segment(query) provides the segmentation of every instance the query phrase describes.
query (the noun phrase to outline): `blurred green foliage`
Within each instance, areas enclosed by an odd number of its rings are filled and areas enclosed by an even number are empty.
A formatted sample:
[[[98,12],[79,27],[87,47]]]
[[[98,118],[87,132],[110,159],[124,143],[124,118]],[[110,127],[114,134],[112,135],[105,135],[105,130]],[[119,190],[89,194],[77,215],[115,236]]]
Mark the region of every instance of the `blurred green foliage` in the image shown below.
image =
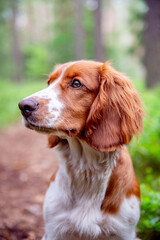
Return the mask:
[[[141,203],[141,218],[138,225],[138,236],[142,238],[140,239],[147,240],[151,240],[149,239],[156,240],[160,239],[160,192],[154,190],[147,184],[141,184],[141,196],[142,194]]]
[[[94,59],[94,37],[93,39],[94,24],[93,13],[86,8],[85,7],[84,16],[84,20],[85,18],[84,25],[85,33],[86,37],[85,46],[85,58],[88,59]]]
[[[159,105],[160,87],[155,88],[157,89],[147,90],[140,90],[145,107],[146,115],[144,119],[144,127],[143,134],[139,136],[139,140],[133,139],[133,140],[130,145],[130,152],[134,160],[135,167],[138,173],[142,178],[146,175],[145,171],[146,167],[153,167],[155,172],[154,174],[159,174],[160,166],[160,116]]]
[[[138,226],[138,236],[143,240],[156,240],[160,239],[160,183],[160,179],[159,175],[160,169],[160,116],[159,105],[160,87],[151,90],[147,90],[143,84],[142,85],[143,81],[135,81],[136,87],[139,91],[144,104],[144,109],[146,113],[146,117],[144,119],[144,128],[143,134],[140,135],[138,141],[135,137],[132,141],[129,147],[130,152],[133,160],[135,171],[139,181],[141,182],[141,217]]]
[[[45,81],[43,83],[41,82],[28,83],[24,84],[20,84],[14,83],[10,81],[6,81],[0,80],[0,128],[2,129],[8,126],[8,124],[10,124],[20,119],[20,114],[18,106],[18,102],[22,100],[25,97],[39,90],[44,88],[46,86]]]
[[[32,44],[27,46],[24,51],[25,61],[25,71],[26,79],[29,81],[33,81],[37,80],[44,79],[44,76],[48,74],[52,69],[51,65],[49,64],[47,60],[46,60],[49,55],[49,52],[42,42],[41,44]]]
[[[75,45],[74,41],[75,37],[75,16],[74,5],[72,1],[68,0],[55,0],[54,3],[53,11],[55,18],[52,26],[54,34],[53,38],[49,43],[49,47],[53,54],[52,55],[51,59],[53,64],[58,63],[63,63],[75,59]],[[84,7],[83,23],[85,35],[85,40],[84,44],[85,50],[85,58],[88,59],[93,59],[94,57],[94,35],[93,37],[94,29],[94,25],[93,12],[88,9],[89,8]]]
[[[145,0],[133,0],[135,1],[131,1],[129,8],[129,22],[128,26],[132,34],[133,39],[134,37],[133,44],[129,47],[128,51],[130,54],[134,54],[139,55],[139,56],[142,60],[142,56],[141,56],[143,44],[144,38],[144,33],[145,27],[144,29],[145,23],[145,15],[147,11],[147,7],[146,2]]]
[[[5,77],[9,78],[12,70],[12,63],[10,55],[11,49],[11,39],[10,34],[11,36],[11,30],[6,19],[10,12],[8,11],[7,10],[9,6],[9,2],[7,1],[1,1],[0,6],[0,68],[1,78]]]
[[[54,4],[53,9],[54,19],[53,23],[51,27],[53,32],[53,37],[49,42],[49,47],[52,52],[51,60],[52,64],[58,63],[62,63],[73,60],[74,58],[74,13],[73,2],[69,0],[54,0]]]

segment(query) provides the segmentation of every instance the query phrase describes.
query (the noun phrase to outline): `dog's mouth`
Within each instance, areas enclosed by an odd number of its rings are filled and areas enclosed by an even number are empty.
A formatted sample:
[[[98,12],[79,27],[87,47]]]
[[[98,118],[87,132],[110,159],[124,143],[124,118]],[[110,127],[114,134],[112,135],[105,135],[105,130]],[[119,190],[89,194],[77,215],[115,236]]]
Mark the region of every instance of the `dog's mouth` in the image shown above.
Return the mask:
[[[24,125],[28,128],[36,131],[42,133],[47,134],[51,134],[55,132],[57,130],[52,128],[51,127],[45,126],[42,125],[32,121],[30,121],[30,119],[23,118]]]
[[[55,130],[55,129],[44,126],[40,126],[35,123],[31,122],[29,119],[23,118],[24,125],[28,128],[36,131],[43,134],[47,134],[49,138],[48,139],[48,147],[51,148],[55,147],[56,146],[60,143],[63,143],[61,144],[66,145],[67,141],[66,137],[67,135],[66,136],[66,131]]]
[[[53,135],[53,134],[58,136],[62,138],[62,139],[66,138],[67,135],[70,136],[76,135],[77,132],[76,129],[59,129],[47,126],[46,126],[39,124],[36,122],[31,121],[29,118],[24,118],[23,116],[23,121],[24,125],[28,128],[36,131],[40,133],[46,134]]]

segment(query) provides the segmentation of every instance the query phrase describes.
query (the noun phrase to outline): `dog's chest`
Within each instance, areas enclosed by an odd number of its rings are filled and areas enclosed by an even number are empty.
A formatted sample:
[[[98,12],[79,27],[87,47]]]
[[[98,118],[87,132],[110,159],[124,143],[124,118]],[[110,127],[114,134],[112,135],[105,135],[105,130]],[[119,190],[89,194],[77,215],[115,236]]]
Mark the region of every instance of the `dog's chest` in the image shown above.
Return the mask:
[[[57,175],[55,181],[51,183],[47,191],[44,203],[44,217],[46,228],[46,232],[53,235],[53,230],[57,234],[63,235],[63,239],[68,239],[67,237],[70,232],[74,232],[74,235],[78,233],[82,234],[85,233],[97,236],[101,234],[101,227],[99,226],[103,224],[103,216],[100,210],[100,206],[101,202],[104,197],[105,191],[100,191],[100,194],[97,194],[96,189],[104,188],[103,184],[106,185],[106,183],[102,183],[102,179],[90,181],[90,183],[83,184],[83,179],[79,179],[79,182],[75,183],[79,178],[74,177],[74,183],[60,170]],[[75,189],[75,185],[79,184],[78,190]],[[79,237],[73,239],[81,239],[79,235]],[[58,236],[54,239],[59,239]],[[82,184],[83,186],[79,186]]]
[[[135,226],[139,218],[139,204],[137,199],[124,200],[124,202],[118,214],[116,215],[104,215],[101,209],[102,197],[103,199],[104,195],[103,191],[98,197],[93,196],[90,199],[90,195],[85,194],[79,195],[76,199],[76,193],[74,193],[74,188],[71,187],[72,183],[71,183],[69,178],[66,178],[65,174],[60,171],[57,175],[55,181],[51,183],[47,191],[44,203],[44,209],[45,231],[47,236],[46,240],[89,240],[94,238],[96,240],[101,240],[105,239],[116,240],[124,239],[126,240],[130,239],[134,239],[135,233]],[[101,184],[106,186],[107,182],[101,182]],[[86,193],[90,190],[86,188]],[[95,186],[95,190],[96,188],[99,186]],[[81,189],[83,191],[85,190]]]

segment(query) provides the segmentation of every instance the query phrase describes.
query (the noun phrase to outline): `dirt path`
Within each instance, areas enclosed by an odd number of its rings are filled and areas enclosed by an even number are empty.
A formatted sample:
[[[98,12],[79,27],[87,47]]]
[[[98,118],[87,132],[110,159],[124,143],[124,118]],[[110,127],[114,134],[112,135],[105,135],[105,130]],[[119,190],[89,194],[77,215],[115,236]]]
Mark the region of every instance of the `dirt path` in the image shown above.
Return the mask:
[[[20,122],[4,131],[0,131],[0,240],[37,240],[41,239],[43,232],[42,205],[50,176],[57,164],[54,153],[54,151],[46,148],[47,140],[45,135],[41,135],[33,131],[26,129]]]

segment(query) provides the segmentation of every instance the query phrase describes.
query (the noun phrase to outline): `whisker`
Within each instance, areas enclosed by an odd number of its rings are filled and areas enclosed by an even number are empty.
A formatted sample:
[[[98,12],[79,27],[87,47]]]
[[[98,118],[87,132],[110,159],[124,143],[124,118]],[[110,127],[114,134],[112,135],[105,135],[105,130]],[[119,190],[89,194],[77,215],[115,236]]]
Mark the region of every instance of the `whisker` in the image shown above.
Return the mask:
[[[64,119],[60,119],[60,121],[64,123],[66,127],[70,134],[70,130],[67,124],[64,120],[68,121],[67,120],[67,119],[62,120]]]
[[[72,123],[67,119],[65,117],[64,120],[68,122],[70,124]]]

